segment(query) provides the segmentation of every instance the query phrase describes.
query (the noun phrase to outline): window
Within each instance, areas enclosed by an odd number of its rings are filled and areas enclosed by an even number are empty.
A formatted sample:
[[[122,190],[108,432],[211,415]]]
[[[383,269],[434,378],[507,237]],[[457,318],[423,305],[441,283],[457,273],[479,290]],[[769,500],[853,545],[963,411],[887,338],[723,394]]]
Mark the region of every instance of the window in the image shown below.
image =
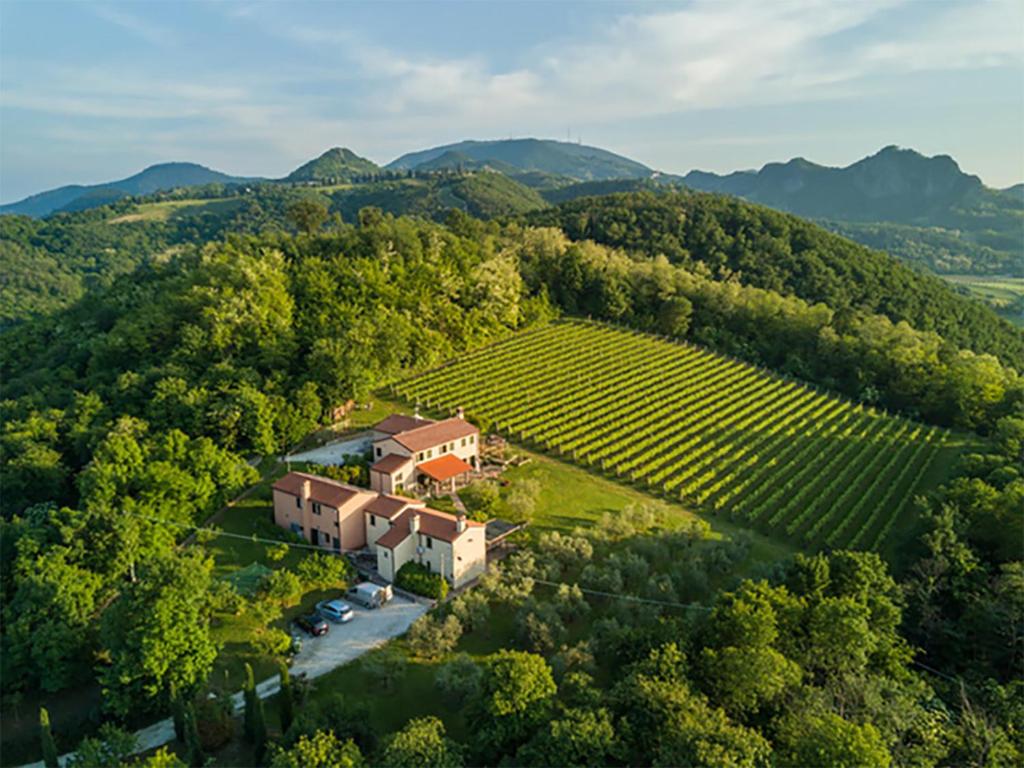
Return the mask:
[[[466,445],[466,439],[465,437],[461,439],[461,444],[460,442],[461,447],[465,447]]]
[[[313,514],[318,516],[321,515],[321,510],[322,508],[320,503],[313,502],[312,506],[312,510]]]
[[[376,454],[377,458],[381,458],[382,456],[382,450],[380,447],[376,447]]]
[[[428,450],[427,450],[426,454],[428,459],[432,458],[432,449]]]
[[[369,518],[370,526],[374,528],[376,524],[375,520],[375,516],[371,513]]]
[[[469,435],[469,440],[470,444],[473,444],[475,441],[475,435],[471,435],[470,437]]]
[[[432,538],[428,536],[427,538],[426,536],[426,548],[428,549],[432,549]]]
[[[440,448],[439,453],[443,454],[447,452],[448,450],[448,446],[443,444]]]
[[[303,508],[302,507],[302,501],[301,497],[296,497],[296,507],[299,509]]]
[[[456,449],[455,448],[455,443],[453,440],[449,445],[449,449],[452,450]]]
[[[419,452],[417,455],[417,459],[418,461],[422,461],[423,460],[425,456],[424,452]]]
[[[403,477],[401,473],[397,473],[394,477],[396,484],[401,482],[403,478]]]
[[[302,534],[302,528],[301,524],[292,522],[290,528],[292,533],[300,535]]]
[[[383,550],[382,549],[384,558],[387,559],[388,557],[388,552],[385,550]]]

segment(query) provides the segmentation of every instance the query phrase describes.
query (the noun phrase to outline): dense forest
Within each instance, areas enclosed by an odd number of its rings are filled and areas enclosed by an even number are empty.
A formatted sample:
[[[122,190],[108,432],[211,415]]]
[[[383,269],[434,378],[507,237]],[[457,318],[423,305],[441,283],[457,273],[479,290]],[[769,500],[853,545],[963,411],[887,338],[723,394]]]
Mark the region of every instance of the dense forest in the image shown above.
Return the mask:
[[[694,271],[701,264],[715,280],[730,280],[823,304],[841,313],[863,311],[885,315],[895,322],[905,321],[921,331],[934,331],[962,347],[995,355],[1019,369],[1024,358],[1024,335],[986,308],[957,294],[940,279],[917,273],[881,253],[857,245],[798,218],[729,197],[687,192],[641,192],[575,200],[528,216],[532,224],[560,226],[574,240],[592,240],[652,257],[662,255],[672,263]]]
[[[368,734],[351,702],[310,704],[266,755],[276,765],[357,764],[459,764],[856,765],[1004,765],[1024,756],[1021,692],[1022,587],[1024,384],[1015,369],[1024,341],[992,315],[883,257],[784,215],[714,196],[641,194],[575,201],[525,221],[484,222],[456,209],[440,223],[363,208],[352,215],[334,198],[293,191],[258,196],[179,218],[109,224],[134,209],[102,209],[44,221],[2,218],[6,243],[18,243],[26,266],[59,256],[78,286],[43,316],[25,318],[2,332],[2,563],[4,691],[63,690],[90,680],[101,686],[108,715],[125,722],[169,709],[182,693],[201,693],[217,650],[209,635],[209,612],[230,598],[211,576],[208,558],[176,545],[186,530],[255,479],[247,458],[278,454],[320,424],[332,405],[366,394],[404,374],[562,313],[594,317],[702,344],[870,402],[987,436],[941,493],[921,502],[922,536],[893,574],[871,554],[840,552],[792,559],[715,594],[710,581],[728,572],[743,545],[709,542],[699,529],[670,534],[639,514],[565,541],[548,537],[543,565],[526,550],[495,572],[476,597],[432,615],[408,640],[432,648],[479,620],[480,602],[516,612],[523,633],[514,647],[449,671],[446,694],[467,707],[475,738],[457,744],[437,720],[414,721],[397,734]],[[675,601],[700,601],[704,610],[681,613],[659,606],[594,604],[572,591],[551,595],[536,580],[578,579],[629,594],[656,587]],[[574,620],[592,609],[601,616],[579,647],[566,644]],[[693,550],[685,571],[673,570],[677,552]]]

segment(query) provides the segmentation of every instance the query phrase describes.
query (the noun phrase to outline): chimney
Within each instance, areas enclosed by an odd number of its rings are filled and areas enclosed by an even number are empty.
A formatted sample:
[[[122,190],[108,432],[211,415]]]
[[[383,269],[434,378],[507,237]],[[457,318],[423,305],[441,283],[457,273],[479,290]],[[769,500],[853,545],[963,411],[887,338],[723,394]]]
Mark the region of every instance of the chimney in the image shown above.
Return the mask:
[[[308,500],[311,495],[311,481],[308,479],[304,479],[302,485],[302,496],[303,500]]]
[[[419,514],[413,514],[410,518],[409,527],[410,525],[410,532],[413,534],[418,534],[420,527],[420,518]]]
[[[466,529],[466,515],[461,513],[456,516],[456,532],[459,534],[463,533]]]
[[[459,420],[464,420],[465,416],[464,409],[462,406],[459,406],[456,411],[456,418],[461,419]]]

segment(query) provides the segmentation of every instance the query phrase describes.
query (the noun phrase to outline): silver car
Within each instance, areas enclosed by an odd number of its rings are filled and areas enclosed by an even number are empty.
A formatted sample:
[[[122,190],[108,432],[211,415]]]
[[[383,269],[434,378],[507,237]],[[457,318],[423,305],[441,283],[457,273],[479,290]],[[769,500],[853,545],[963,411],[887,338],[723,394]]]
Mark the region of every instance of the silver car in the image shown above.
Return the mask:
[[[349,604],[339,599],[321,601],[316,604],[316,609],[320,616],[334,623],[346,623],[352,620],[354,616],[354,612]]]

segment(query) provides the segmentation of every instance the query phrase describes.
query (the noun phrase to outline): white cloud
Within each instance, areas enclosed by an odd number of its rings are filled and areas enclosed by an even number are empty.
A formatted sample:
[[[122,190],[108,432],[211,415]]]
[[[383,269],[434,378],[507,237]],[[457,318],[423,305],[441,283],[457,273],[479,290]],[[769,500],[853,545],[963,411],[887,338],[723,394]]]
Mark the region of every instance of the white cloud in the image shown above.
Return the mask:
[[[127,12],[121,8],[110,5],[94,5],[89,6],[94,14],[100,18],[113,24],[154,45],[167,46],[176,43],[176,38],[170,30],[163,26],[152,23],[134,14]]]

